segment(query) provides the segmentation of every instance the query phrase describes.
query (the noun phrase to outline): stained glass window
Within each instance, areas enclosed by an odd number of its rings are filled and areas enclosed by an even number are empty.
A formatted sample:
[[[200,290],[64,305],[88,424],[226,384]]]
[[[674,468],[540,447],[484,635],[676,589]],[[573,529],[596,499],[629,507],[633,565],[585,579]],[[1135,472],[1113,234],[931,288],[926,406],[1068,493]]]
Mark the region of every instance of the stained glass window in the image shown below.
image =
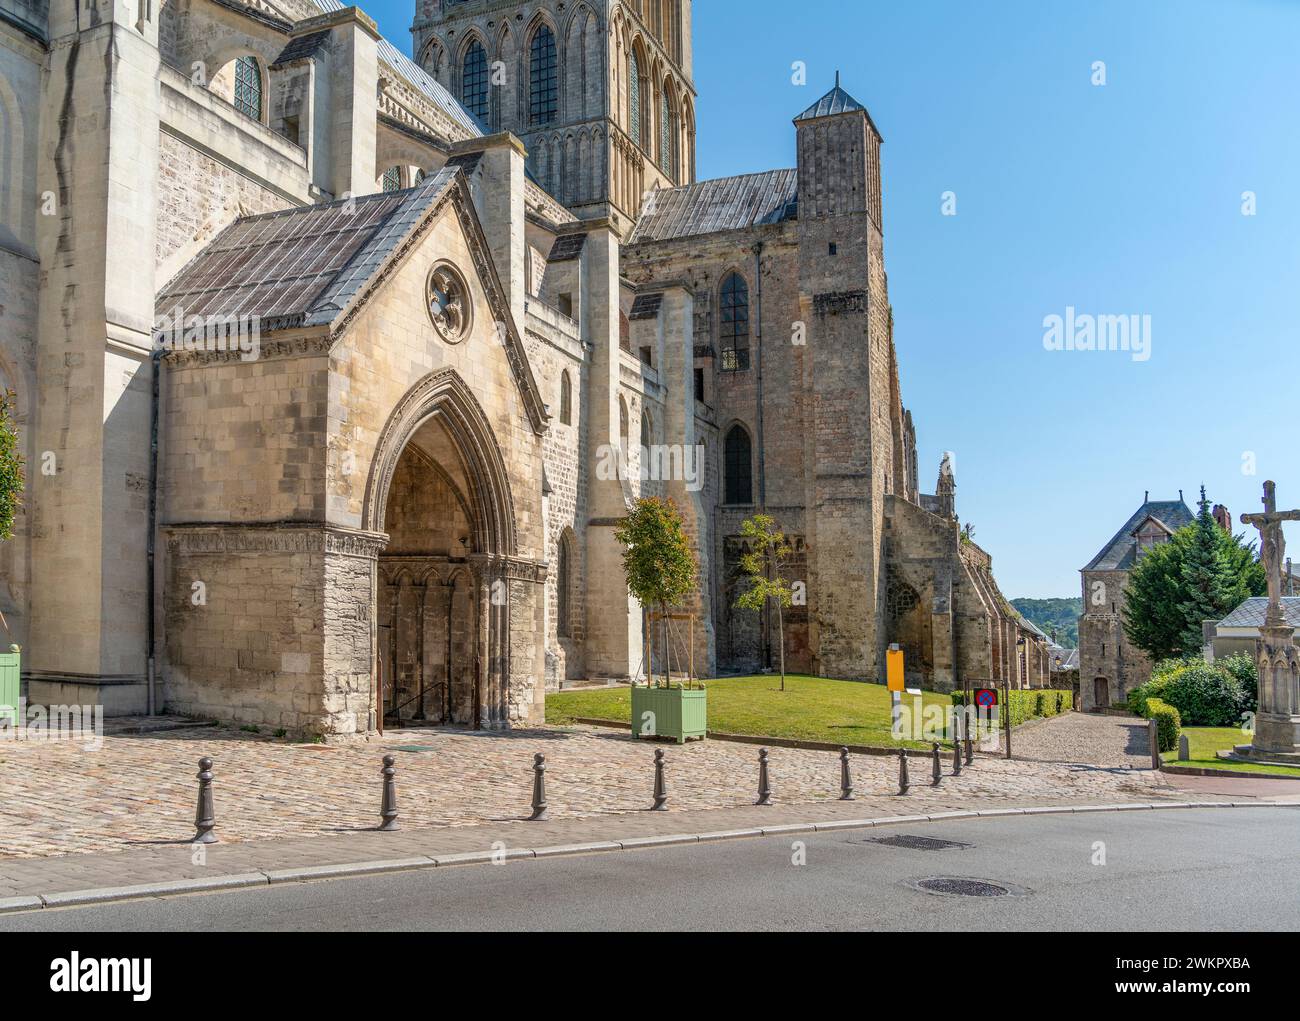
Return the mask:
[[[557,117],[558,103],[558,67],[555,38],[549,27],[544,25],[537,30],[532,39],[530,50],[530,124],[537,125],[550,123]]]
[[[465,108],[471,113],[481,118],[487,118],[489,105],[489,74],[487,57],[482,45],[475,41],[466,52],[463,65],[462,82],[462,97]]]
[[[393,192],[401,189],[401,176],[400,167],[395,166],[385,171],[382,180],[382,188],[383,192]]]
[[[235,66],[234,105],[240,112],[253,119],[260,120],[262,107],[262,86],[260,69],[257,60],[249,55],[236,58]]]
[[[747,370],[750,366],[749,351],[749,304],[747,284],[739,274],[732,273],[724,281],[721,292],[721,313],[719,342],[721,354],[721,367],[723,371]]]

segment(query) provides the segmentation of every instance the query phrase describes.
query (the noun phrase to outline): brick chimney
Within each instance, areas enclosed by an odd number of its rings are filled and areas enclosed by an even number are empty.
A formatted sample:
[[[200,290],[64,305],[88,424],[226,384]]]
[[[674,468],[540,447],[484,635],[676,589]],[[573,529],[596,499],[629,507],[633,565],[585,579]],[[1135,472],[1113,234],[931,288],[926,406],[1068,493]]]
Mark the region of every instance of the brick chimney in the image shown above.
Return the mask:
[[[1212,515],[1217,524],[1226,532],[1231,534],[1232,528],[1232,521],[1231,516],[1228,510],[1224,505],[1216,504],[1212,510]]]

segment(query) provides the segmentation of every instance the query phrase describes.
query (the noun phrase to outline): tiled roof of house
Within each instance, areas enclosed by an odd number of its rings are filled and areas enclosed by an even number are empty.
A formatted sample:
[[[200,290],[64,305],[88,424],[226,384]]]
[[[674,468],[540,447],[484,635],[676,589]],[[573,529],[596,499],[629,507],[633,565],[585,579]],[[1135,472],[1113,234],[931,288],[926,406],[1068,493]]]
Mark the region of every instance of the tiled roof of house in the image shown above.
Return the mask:
[[[1079,668],[1079,650],[1066,648],[1058,646],[1049,647],[1049,669],[1055,671],[1073,670]],[[1059,656],[1060,660],[1059,666],[1056,661]]]
[[[780,222],[795,218],[797,209],[798,172],[792,168],[704,181],[691,185],[654,191],[647,198],[629,242],[660,241]]]
[[[1217,624],[1218,627],[1257,628],[1263,625],[1269,600],[1263,596],[1247,598]],[[1294,627],[1300,627],[1300,596],[1291,597],[1283,596],[1281,600],[1287,623]]]
[[[1140,507],[1083,570],[1128,570],[1135,564],[1137,543],[1133,533],[1148,516],[1152,516],[1171,531],[1176,531],[1194,521],[1194,515],[1181,498],[1173,501],[1147,501]]]
[[[237,220],[214,238],[158,295],[156,308],[165,316],[178,307],[187,320],[190,316],[257,316],[262,331],[328,325],[349,305],[432,206],[455,181],[459,170],[451,166],[435,173],[414,189],[369,195],[332,203],[304,206]]]

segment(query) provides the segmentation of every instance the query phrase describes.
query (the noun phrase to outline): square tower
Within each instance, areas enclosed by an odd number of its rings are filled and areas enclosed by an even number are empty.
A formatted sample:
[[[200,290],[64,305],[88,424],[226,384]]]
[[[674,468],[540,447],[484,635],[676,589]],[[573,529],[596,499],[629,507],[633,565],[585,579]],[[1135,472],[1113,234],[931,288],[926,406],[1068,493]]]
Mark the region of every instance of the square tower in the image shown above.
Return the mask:
[[[625,235],[637,217],[646,191],[691,183],[695,174],[695,92],[692,79],[691,0],[639,0],[629,5],[606,0],[550,1],[539,4],[504,4],[496,0],[419,0],[412,30],[415,59],[492,132],[509,131],[525,141],[531,177],[558,200],[583,218],[609,217]]]
[[[838,76],[834,88],[797,117],[799,280],[801,321],[806,325],[805,388],[808,398],[809,497],[810,586],[814,586],[819,609],[814,642],[820,649],[820,669],[824,675],[875,680],[881,676],[885,632],[882,614],[884,586],[884,499],[893,489],[896,439],[901,458],[903,427],[894,417],[893,346],[883,253],[880,158],[881,137],[864,106],[840,87]]]

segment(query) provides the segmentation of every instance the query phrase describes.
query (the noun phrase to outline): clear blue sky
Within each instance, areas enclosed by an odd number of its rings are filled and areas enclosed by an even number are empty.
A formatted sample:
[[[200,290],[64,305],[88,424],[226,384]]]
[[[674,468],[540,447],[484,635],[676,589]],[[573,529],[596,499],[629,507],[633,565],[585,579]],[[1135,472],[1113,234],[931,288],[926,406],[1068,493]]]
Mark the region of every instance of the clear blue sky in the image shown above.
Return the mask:
[[[697,0],[693,8],[700,178],[795,165],[792,118],[829,88],[838,67],[846,89],[868,107],[884,138],[885,247],[904,399],[917,421],[922,489],[931,490],[943,450],[956,454],[958,513],[992,555],[998,581],[1008,596],[1077,596],[1081,568],[1151,491],[1152,499],[1194,498],[1201,483],[1234,514],[1258,510],[1263,479],[1276,479],[1284,507],[1300,507],[1300,160],[1300,4],[1279,0],[1060,2]],[[1123,352],[1046,351],[1042,320],[1069,307],[1096,315],[1151,315],[1151,358],[1139,363]],[[409,50],[410,0],[361,0],[393,41]],[[791,63],[806,62],[808,85],[791,84]],[[941,216],[941,195],[956,193],[957,216]],[[1290,553],[1300,563],[1300,526],[1290,525]],[[1094,61],[1106,62],[1106,85],[1091,84]],[[1246,190],[1257,195],[1257,215],[1240,213]],[[1245,453],[1254,454],[1257,475],[1242,472]]]

